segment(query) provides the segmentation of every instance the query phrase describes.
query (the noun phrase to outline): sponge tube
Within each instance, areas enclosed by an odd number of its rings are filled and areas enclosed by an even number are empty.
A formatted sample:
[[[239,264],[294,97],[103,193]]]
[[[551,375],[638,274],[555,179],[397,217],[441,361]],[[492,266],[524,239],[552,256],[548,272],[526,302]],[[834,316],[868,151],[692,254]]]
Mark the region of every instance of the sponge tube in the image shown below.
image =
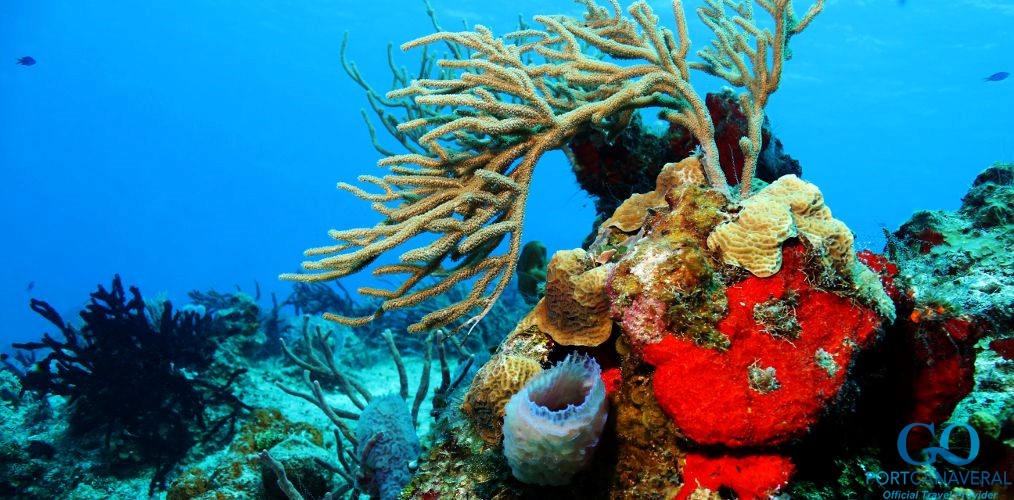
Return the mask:
[[[593,358],[582,354],[571,354],[563,361],[533,377],[519,392],[512,396],[505,407],[504,428],[504,453],[515,477],[525,483],[541,485],[566,485],[573,476],[590,462],[607,417],[606,391],[601,376],[601,368]]]

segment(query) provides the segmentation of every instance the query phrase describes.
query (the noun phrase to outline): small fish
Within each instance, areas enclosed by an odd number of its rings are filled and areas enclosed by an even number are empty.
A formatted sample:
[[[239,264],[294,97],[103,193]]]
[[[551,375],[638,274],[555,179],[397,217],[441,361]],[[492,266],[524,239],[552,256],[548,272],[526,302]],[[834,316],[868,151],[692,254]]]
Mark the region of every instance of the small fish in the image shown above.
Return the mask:
[[[35,283],[34,281],[30,281],[27,286],[26,289],[26,291],[30,291],[34,289]]]
[[[18,57],[15,64],[26,66],[30,66],[35,65],[37,61],[33,57],[29,56]]]
[[[1011,74],[1008,72],[1002,71],[993,74],[985,78],[984,81],[994,82],[1001,81],[1007,78]]]

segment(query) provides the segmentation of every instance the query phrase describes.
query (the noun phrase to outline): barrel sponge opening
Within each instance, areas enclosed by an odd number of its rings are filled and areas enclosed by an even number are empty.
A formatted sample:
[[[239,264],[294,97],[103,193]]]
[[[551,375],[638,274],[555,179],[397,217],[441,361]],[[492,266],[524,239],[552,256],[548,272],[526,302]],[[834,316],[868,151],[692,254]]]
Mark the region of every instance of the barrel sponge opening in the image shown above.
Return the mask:
[[[515,477],[525,483],[541,485],[566,485],[576,473],[589,464],[607,418],[607,399],[600,366],[593,358],[582,354],[571,354],[563,361],[536,375],[517,393],[509,400],[505,408],[504,427],[504,453]]]

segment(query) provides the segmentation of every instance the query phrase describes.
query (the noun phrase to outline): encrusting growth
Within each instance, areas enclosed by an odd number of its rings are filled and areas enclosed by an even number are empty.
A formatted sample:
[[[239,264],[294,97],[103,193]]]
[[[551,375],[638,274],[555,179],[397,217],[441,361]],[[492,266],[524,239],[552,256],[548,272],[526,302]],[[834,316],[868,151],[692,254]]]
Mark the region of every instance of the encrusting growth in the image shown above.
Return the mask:
[[[284,274],[280,278],[301,281],[330,281],[356,273],[398,246],[412,246],[394,263],[381,264],[372,270],[375,276],[404,275],[404,280],[395,289],[361,288],[360,293],[384,300],[375,314],[357,318],[329,314],[325,317],[349,325],[364,325],[385,311],[411,306],[434,297],[467,280],[474,279],[471,294],[427,314],[409,327],[409,332],[423,332],[466,318],[475,308],[482,311],[461,326],[473,325],[488,313],[493,303],[509,285],[520,250],[528,187],[536,164],[547,151],[561,148],[578,133],[592,128],[612,133],[624,128],[638,108],[662,107],[665,118],[689,129],[702,146],[702,161],[709,186],[728,195],[728,182],[720,167],[713,123],[701,96],[690,86],[690,69],[705,71],[746,90],[739,98],[749,119],[749,136],[739,140],[747,159],[739,182],[744,196],[748,194],[760,147],[764,105],[777,87],[789,37],[800,32],[821,9],[824,1],[819,0],[798,20],[789,0],[756,0],[774,18],[774,32],[756,26],[751,1],[707,0],[696,12],[717,36],[711,47],[698,52],[704,62],[687,62],[690,43],[681,0],[672,1],[676,22],[676,32],[658,26],[658,18],[645,1],[634,2],[625,18],[616,0],[607,9],[590,0],[577,0],[588,8],[583,20],[566,16],[535,16],[542,29],[521,29],[498,38],[486,27],[475,26],[474,31],[433,33],[402,45],[402,50],[442,43],[459,48],[452,58],[437,61],[436,78],[419,78],[406,87],[386,94],[388,99],[414,98],[414,106],[428,110],[396,125],[397,132],[410,135],[423,151],[389,155],[378,163],[391,171],[383,177],[364,175],[358,179],[380,189],[376,194],[342,182],[338,186],[369,202],[384,218],[375,227],[329,231],[336,244],[307,250],[306,255],[318,259],[302,263],[308,273]],[[413,238],[426,232],[437,235],[422,242]]]

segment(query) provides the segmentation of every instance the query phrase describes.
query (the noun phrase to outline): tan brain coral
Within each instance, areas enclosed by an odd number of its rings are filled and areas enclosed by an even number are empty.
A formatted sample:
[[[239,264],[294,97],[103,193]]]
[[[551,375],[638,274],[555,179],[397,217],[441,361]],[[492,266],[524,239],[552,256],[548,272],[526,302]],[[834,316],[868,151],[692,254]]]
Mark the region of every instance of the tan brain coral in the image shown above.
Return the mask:
[[[556,342],[563,345],[582,346],[598,346],[610,337],[613,323],[608,314],[609,303],[605,291],[605,284],[609,266],[597,266],[582,248],[557,252],[549,263],[544,297],[533,312],[534,322]]]
[[[702,185],[707,183],[700,160],[695,155],[675,163],[669,163],[665,164],[656,179],[656,186],[655,190],[660,196],[664,196],[667,191],[674,187],[682,185]]]
[[[798,236],[812,248],[819,249],[837,269],[848,269],[854,260],[853,237],[847,226],[842,222],[833,218],[830,210],[824,203],[822,195],[815,185],[801,180],[794,175],[788,175],[780,178],[751,197],[741,202],[741,209],[733,220],[719,225],[709,236],[707,242],[710,250],[720,250],[726,263],[745,268],[756,276],[763,277],[775,274],[781,268],[781,244],[788,238]]]
[[[797,220],[800,234],[811,248],[821,248],[835,267],[840,270],[847,270],[855,261],[855,254],[853,245],[854,239],[852,232],[842,221],[833,218],[826,220],[812,218]]]
[[[742,208],[735,220],[721,224],[708,236],[707,243],[711,250],[720,250],[725,263],[745,268],[757,276],[764,277],[774,275],[781,267],[781,245],[786,239],[798,235],[788,206],[776,198],[763,196],[763,191],[741,203]]]
[[[650,209],[661,209],[669,207],[664,196],[671,188],[683,185],[694,185],[706,183],[701,162],[695,157],[689,157],[677,163],[667,163],[662,169],[657,177],[655,190],[647,193],[635,193],[623,202],[614,212],[611,217],[602,223],[600,227],[605,228],[615,228],[627,233],[635,232],[642,227]]]
[[[654,191],[645,194],[635,193],[628,198],[616,209],[611,217],[602,223],[601,228],[615,228],[628,233],[637,231],[642,227],[650,209],[667,207],[664,197],[659,195]]]
[[[463,412],[471,418],[476,430],[483,440],[491,444],[498,444],[502,436],[502,427],[504,415],[504,408],[508,400],[523,387],[530,378],[542,370],[541,364],[532,359],[518,355],[509,355],[501,352],[497,354],[477,372],[462,405]]]

